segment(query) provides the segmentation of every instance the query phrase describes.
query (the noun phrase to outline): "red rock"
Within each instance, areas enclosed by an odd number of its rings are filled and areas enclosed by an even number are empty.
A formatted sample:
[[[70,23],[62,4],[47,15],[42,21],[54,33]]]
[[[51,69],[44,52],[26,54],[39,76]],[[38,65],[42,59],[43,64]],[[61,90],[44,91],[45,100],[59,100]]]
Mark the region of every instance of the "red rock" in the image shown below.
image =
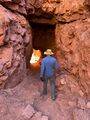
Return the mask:
[[[81,120],[79,119],[84,120],[89,120],[89,116],[88,116],[87,112],[80,109],[76,109],[75,111],[74,109],[74,115],[73,113],[74,118],[72,119],[77,120]]]
[[[0,46],[4,45],[5,31],[6,33],[8,23],[9,23],[8,19],[5,15],[4,13],[0,8]],[[1,7],[1,6],[0,5],[0,7]]]
[[[4,36],[0,36],[0,46],[4,45]]]
[[[85,109],[86,108],[86,104],[84,99],[83,98],[79,98],[78,101],[78,107],[81,109]]]
[[[27,105],[25,109],[23,111],[22,115],[23,115],[25,119],[30,119],[33,115],[34,113],[35,115],[35,110],[34,109],[31,105]]]
[[[40,112],[35,112],[37,113],[33,116],[32,120],[42,120],[42,113]]]
[[[80,88],[74,85],[70,85],[72,93],[73,92],[75,92],[75,89],[81,90],[84,94],[84,95],[87,94],[87,96],[90,96],[90,71],[89,69],[90,63],[90,21],[89,14],[90,4],[89,0],[67,0],[61,0],[63,1],[55,0],[18,0],[20,1],[13,0],[15,1],[7,0],[2,0],[0,3],[4,4],[4,6],[5,6],[13,11],[17,12],[18,13],[11,12],[0,6],[0,27],[1,25],[0,29],[0,46],[4,45],[4,43],[14,47],[12,48],[15,48],[12,54],[13,54],[14,58],[13,63],[17,70],[17,66],[21,65],[21,63],[25,64],[24,58],[25,56],[26,62],[28,66],[28,62],[30,59],[32,47],[32,43],[30,40],[32,39],[31,30],[31,29],[25,17],[24,16],[19,14],[20,13],[21,13],[28,16],[28,21],[31,20],[31,22],[38,23],[56,24],[55,33],[55,39],[56,45],[55,46],[56,54],[55,54],[61,66],[61,72],[63,69],[69,72],[69,74],[76,76],[76,78],[80,87]],[[7,69],[9,69],[11,65],[11,62],[7,62]],[[80,94],[81,94],[80,91],[76,91]],[[26,50],[23,48],[27,46]],[[6,58],[5,56],[5,62],[3,63],[6,63]],[[5,72],[9,70],[4,70]],[[57,83],[60,84],[60,82]],[[33,18],[31,17],[34,16]],[[41,17],[36,17],[39,16]],[[17,56],[19,57],[14,57]]]
[[[84,96],[84,92],[81,90],[79,90],[79,92],[80,96]]]
[[[61,84],[64,85],[66,84],[66,82],[65,78],[64,78],[60,80]]]
[[[42,116],[42,119],[40,120],[48,120],[48,117],[46,116]]]
[[[87,108],[90,109],[90,102],[87,102]]]
[[[9,77],[8,77],[3,83],[3,87],[9,85],[8,86],[10,87],[10,83],[12,87],[13,86],[19,82],[21,81],[21,77],[19,76],[23,76],[20,74],[22,74],[22,70],[26,69],[26,66],[24,66],[25,63],[24,52],[25,47],[23,43],[28,39],[26,38],[29,38],[27,45],[30,41],[30,48],[31,46],[31,36],[30,38],[28,37],[32,35],[31,34],[31,30],[29,29],[30,27],[26,19],[22,16],[18,14],[15,14],[6,9],[0,5],[0,46],[2,46],[3,44],[3,47],[0,48],[0,65],[4,66],[0,70],[0,76],[6,77],[4,75],[6,74],[10,76],[12,76],[13,73],[13,77],[11,81]],[[27,33],[27,37],[25,38],[23,37],[25,34],[25,37]],[[7,47],[4,46],[4,44],[5,43]],[[15,71],[19,71],[16,73],[15,72]],[[16,74],[18,75],[16,75],[14,76],[14,74]],[[8,81],[8,84],[7,82],[5,81]],[[22,63],[23,65],[21,65]],[[24,73],[23,75],[25,75]],[[7,83],[7,85],[5,84]],[[9,78],[9,81],[8,79]]]
[[[8,64],[9,61],[11,65],[11,63],[13,58],[13,48],[12,47],[8,48],[5,48],[5,46],[2,50],[0,57],[1,57],[0,62],[4,64]]]

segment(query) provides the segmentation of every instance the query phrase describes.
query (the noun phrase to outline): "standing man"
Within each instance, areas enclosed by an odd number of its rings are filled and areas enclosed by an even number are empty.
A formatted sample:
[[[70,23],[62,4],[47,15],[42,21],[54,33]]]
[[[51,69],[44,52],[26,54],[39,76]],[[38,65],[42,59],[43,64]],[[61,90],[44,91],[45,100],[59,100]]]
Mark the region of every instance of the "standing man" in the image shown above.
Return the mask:
[[[46,56],[46,57],[42,59],[41,69],[40,78],[42,82],[43,80],[43,94],[46,95],[47,95],[47,88],[48,78],[50,80],[51,94],[52,101],[53,99],[54,101],[56,96],[55,95],[55,75],[58,70],[59,66],[58,68],[58,64],[55,58],[51,56],[51,55],[55,54],[50,50],[52,49],[46,49],[48,50],[43,53],[48,56]]]

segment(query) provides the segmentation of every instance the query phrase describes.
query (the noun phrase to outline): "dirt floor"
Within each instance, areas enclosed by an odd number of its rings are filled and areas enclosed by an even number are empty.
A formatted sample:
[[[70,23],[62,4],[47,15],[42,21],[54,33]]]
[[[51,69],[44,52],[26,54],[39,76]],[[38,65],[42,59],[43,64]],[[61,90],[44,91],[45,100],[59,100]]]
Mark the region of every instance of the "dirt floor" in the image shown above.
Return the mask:
[[[51,100],[50,93],[50,88],[49,90],[50,85],[48,85],[48,94],[47,96],[43,96],[42,93],[42,83],[39,78],[39,71],[34,71],[30,73],[28,71],[27,76],[24,80],[22,80],[24,81],[14,88],[0,91],[0,120],[90,120],[90,109],[85,107],[86,103],[84,102],[86,102],[84,97],[79,97],[79,99],[71,94],[70,95],[68,88],[67,91],[63,90],[62,85],[60,90],[57,89],[56,91],[57,95],[57,99],[54,101]],[[84,118],[83,116],[84,113]]]

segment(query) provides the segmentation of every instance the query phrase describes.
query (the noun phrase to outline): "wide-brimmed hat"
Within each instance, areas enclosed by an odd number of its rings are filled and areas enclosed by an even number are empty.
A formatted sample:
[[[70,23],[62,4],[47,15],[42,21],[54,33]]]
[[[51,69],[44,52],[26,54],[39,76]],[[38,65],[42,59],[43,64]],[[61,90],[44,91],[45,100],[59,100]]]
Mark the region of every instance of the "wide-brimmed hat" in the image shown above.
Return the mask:
[[[51,49],[47,49],[44,53],[46,55],[53,55],[54,54]]]

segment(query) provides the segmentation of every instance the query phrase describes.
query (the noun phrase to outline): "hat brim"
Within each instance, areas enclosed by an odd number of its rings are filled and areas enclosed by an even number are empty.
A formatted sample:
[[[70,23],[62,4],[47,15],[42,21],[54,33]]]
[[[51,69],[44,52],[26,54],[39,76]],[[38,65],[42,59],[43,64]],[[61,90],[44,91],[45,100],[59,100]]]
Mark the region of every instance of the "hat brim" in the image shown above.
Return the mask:
[[[55,53],[52,52],[48,53],[50,52],[44,52],[45,55],[53,55]]]

